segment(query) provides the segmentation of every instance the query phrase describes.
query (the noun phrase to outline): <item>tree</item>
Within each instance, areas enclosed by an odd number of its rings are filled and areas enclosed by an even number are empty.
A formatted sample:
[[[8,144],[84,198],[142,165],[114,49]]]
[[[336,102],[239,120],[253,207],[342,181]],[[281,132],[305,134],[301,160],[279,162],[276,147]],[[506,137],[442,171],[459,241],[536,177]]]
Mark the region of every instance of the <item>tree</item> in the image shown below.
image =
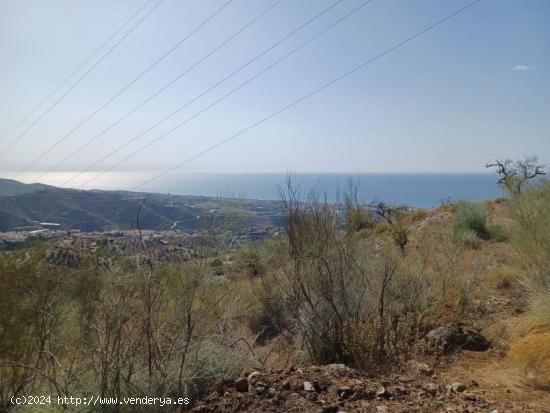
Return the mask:
[[[389,206],[383,202],[375,202],[371,204],[371,208],[373,208],[376,215],[388,223],[391,229],[390,234],[394,242],[400,249],[403,255],[405,253],[405,248],[408,242],[408,228],[403,223],[401,217],[404,207],[393,207]]]
[[[487,168],[496,168],[495,172],[499,178],[497,182],[500,185],[511,194],[520,194],[525,186],[532,180],[538,176],[545,175],[544,165],[538,163],[538,156],[531,156],[524,159],[514,161],[510,159],[502,160],[497,160],[492,163],[488,163],[484,166]]]

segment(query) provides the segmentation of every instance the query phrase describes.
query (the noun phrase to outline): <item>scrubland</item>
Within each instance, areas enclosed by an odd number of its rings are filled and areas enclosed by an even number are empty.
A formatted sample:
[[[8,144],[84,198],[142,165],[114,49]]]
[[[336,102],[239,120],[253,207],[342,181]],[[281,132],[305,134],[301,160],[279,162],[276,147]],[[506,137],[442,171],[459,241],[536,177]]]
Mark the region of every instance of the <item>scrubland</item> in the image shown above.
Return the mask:
[[[106,265],[101,247],[76,269],[48,264],[44,258],[47,244],[0,254],[0,373],[1,405],[9,410],[11,396],[25,394],[125,396],[186,396],[196,404],[221,380],[233,380],[252,370],[271,371],[340,363],[376,378],[403,372],[412,360],[421,360],[439,367],[438,379],[476,380],[490,397],[534,403],[542,409],[549,407],[545,393],[550,387],[550,184],[543,181],[524,191],[484,203],[456,202],[429,211],[379,204],[368,210],[357,202],[351,189],[339,205],[328,204],[319,193],[301,193],[290,186],[282,200],[285,231],[281,236],[242,247],[237,253],[229,253],[210,241],[217,234],[207,230],[194,262],[156,263],[131,256]],[[492,345],[490,351],[470,352],[459,347],[448,350],[434,349],[427,338],[430,331],[440,326],[457,326],[484,335]],[[134,411],[118,406],[94,410]],[[50,406],[51,411],[76,408],[69,406]],[[148,257],[145,245],[140,255]],[[149,405],[141,411],[156,411]],[[28,405],[17,410],[30,412]]]

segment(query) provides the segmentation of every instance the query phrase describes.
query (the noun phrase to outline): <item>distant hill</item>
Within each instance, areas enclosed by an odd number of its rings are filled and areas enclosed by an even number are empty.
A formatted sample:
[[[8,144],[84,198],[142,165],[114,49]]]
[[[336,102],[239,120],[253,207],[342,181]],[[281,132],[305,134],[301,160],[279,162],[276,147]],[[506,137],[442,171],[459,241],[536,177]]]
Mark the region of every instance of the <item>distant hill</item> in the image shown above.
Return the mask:
[[[199,223],[196,217],[205,215],[230,201],[204,197],[171,195],[122,191],[79,190],[59,188],[41,184],[26,184],[11,180],[0,179],[0,231],[8,231],[24,227],[37,226],[41,222],[59,223],[61,229],[79,229],[83,231],[101,231],[117,229],[127,229],[135,225],[140,205],[143,206],[139,215],[141,229],[165,229],[179,221],[178,227],[184,229],[194,229]],[[240,221],[240,225],[253,226],[259,222],[271,222],[271,214],[257,213],[251,205],[271,203],[260,201],[243,201],[235,200],[230,204],[231,210],[245,212],[248,216]]]
[[[47,185],[38,183],[32,184],[25,184],[15,180],[8,179],[4,179],[0,178],[0,196],[9,196],[18,195],[35,192],[39,190],[50,189],[55,187]]]

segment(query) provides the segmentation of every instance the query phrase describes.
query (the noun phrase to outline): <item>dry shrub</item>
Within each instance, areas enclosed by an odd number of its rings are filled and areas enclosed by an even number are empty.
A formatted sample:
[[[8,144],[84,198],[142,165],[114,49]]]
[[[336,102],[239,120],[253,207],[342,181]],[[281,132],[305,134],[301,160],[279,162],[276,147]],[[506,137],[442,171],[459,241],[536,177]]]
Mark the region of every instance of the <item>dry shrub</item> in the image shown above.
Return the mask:
[[[485,280],[489,286],[494,288],[501,289],[508,289],[517,284],[518,280],[518,274],[517,270],[509,267],[503,266],[496,266],[490,268],[487,272]]]
[[[550,181],[544,181],[539,185],[532,187],[518,195],[513,196],[509,206],[510,216],[515,222],[512,232],[512,243],[520,255],[522,265],[524,269],[525,276],[523,280],[532,292],[533,299],[531,305],[532,312],[550,324],[550,198]]]
[[[526,382],[537,387],[546,389],[550,389],[550,331],[542,332],[534,332],[512,344],[506,359],[507,364],[512,368],[520,372]]]
[[[427,210],[420,208],[416,209],[412,213],[407,216],[407,219],[409,223],[413,223],[424,219],[428,217],[429,216],[429,212]]]
[[[464,250],[454,243],[450,234],[425,232],[417,241],[413,252],[406,254],[396,245],[389,243],[373,249],[375,244],[340,229],[338,207],[318,200],[314,193],[302,203],[290,187],[288,197],[283,199],[285,207],[286,238],[281,238],[281,270],[273,280],[277,287],[276,295],[287,307],[290,320],[298,329],[310,361],[317,363],[343,362],[365,369],[377,368],[381,366],[394,367],[417,351],[425,334],[432,328],[462,318],[468,305],[471,293],[475,286],[475,273],[464,265]]]
[[[391,231],[391,225],[388,223],[384,221],[377,223],[374,228],[374,232],[377,234],[381,234],[388,233]]]
[[[453,204],[447,203],[443,203],[437,207],[435,211],[438,213],[454,213],[455,209],[455,207]]]

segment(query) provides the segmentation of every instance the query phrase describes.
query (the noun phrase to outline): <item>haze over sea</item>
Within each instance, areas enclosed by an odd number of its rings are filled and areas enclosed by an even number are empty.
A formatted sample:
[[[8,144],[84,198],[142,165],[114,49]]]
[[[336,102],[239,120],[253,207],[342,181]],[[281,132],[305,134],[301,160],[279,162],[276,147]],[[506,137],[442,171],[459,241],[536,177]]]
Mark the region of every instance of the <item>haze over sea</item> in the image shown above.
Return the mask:
[[[496,176],[486,173],[369,173],[348,174],[326,173],[300,173],[291,175],[293,181],[301,186],[304,190],[315,188],[326,192],[330,201],[336,200],[338,188],[344,190],[350,180],[358,185],[358,201],[363,202],[378,200],[393,204],[404,204],[414,207],[432,208],[438,205],[445,200],[457,201],[463,199],[478,201],[495,198],[503,194],[496,184]],[[280,189],[284,187],[289,174],[283,173],[181,173],[167,175],[139,189],[141,191],[169,193],[182,195],[231,196],[250,199],[273,200],[279,199]],[[109,175],[93,186],[96,188],[109,189],[127,189],[145,180],[123,173]]]

